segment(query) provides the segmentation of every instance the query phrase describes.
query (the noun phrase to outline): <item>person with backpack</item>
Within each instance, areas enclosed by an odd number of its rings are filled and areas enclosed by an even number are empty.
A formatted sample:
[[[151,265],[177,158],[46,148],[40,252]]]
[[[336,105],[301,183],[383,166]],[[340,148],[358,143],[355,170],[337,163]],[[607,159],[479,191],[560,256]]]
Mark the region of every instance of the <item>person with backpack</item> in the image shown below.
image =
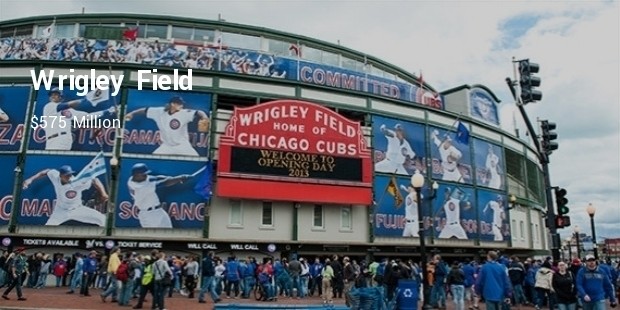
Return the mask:
[[[448,274],[446,282],[450,288],[456,310],[464,310],[464,296],[465,278],[465,274],[461,267],[457,261],[453,262],[452,268]]]
[[[133,272],[131,264],[132,260],[132,255],[128,251],[125,255],[115,274],[117,279],[121,284],[119,297],[118,298],[118,305],[123,306],[128,305],[129,299],[131,295],[131,288],[133,288],[133,276],[136,272]]]

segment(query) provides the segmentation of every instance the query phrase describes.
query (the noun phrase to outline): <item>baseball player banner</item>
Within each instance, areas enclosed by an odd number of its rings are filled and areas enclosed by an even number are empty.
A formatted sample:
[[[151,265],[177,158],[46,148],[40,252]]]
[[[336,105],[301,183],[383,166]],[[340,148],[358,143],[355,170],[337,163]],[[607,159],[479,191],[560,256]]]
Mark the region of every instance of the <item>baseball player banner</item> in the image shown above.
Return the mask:
[[[501,193],[484,190],[478,190],[478,205],[480,224],[480,240],[485,241],[505,241],[510,239],[510,230],[507,201],[505,195]]]
[[[377,175],[374,180],[375,213],[373,223],[373,228],[375,236],[398,237],[419,237],[419,220],[417,196],[409,177],[396,175],[388,176]],[[431,223],[430,218],[430,208],[423,207],[423,214],[425,225],[425,230],[429,228]],[[428,206],[428,200],[424,197],[430,197],[430,189],[426,187],[421,190],[422,206]]]
[[[29,146],[29,150],[76,151],[111,151],[114,143],[116,129],[121,128],[121,122],[117,115],[117,98],[112,96],[113,90],[93,90],[82,96],[77,95],[78,89],[72,89],[66,84],[61,90],[57,85],[49,89],[40,88],[37,94],[37,98],[33,115],[25,124],[33,129]]]
[[[445,181],[469,184],[473,184],[472,158],[471,158],[470,145],[464,143],[463,139],[457,138],[457,130],[454,125],[452,129],[444,129],[436,127],[430,127],[430,142],[432,166],[432,178]]]
[[[404,175],[412,175],[418,169],[422,174],[426,175],[426,138],[424,125],[415,123],[377,116],[373,116],[373,128],[374,166],[375,172]]]
[[[453,238],[466,240],[476,238],[478,234],[478,224],[476,215],[474,189],[467,187],[453,184],[439,183],[439,187],[436,192],[436,197],[433,201],[433,228],[435,237],[441,239],[449,239]]]
[[[205,198],[197,193],[196,186],[205,175],[203,171],[208,171],[208,163],[201,161],[189,161],[142,159],[125,158],[121,169],[117,210],[116,211],[116,227],[169,228],[201,228],[203,224],[205,208]]]
[[[470,116],[476,118],[492,125],[499,126],[498,105],[499,101],[492,93],[484,88],[480,87],[475,87],[469,90],[469,102]]]
[[[106,183],[108,168],[104,160],[97,161],[97,156],[40,155],[32,153],[27,160],[24,171],[24,180],[22,186],[20,212],[18,222],[22,225],[46,225],[53,226],[64,225],[87,226],[105,226],[106,220],[105,212],[107,204],[109,191]],[[106,165],[106,172],[89,173],[91,166],[98,167],[99,163]],[[80,172],[89,176],[76,178]]]
[[[14,168],[16,167],[17,159],[17,155],[8,155],[2,154],[0,157],[0,174],[4,176],[5,181],[0,182],[0,226],[7,225],[9,221],[11,212],[12,202],[13,182],[7,181],[5,180],[12,180],[11,176],[14,175]]]
[[[483,140],[477,139],[473,139],[474,147],[474,157],[476,169],[475,174],[477,185],[487,187],[498,190],[505,188],[505,158],[501,147]]]
[[[30,86],[3,86],[0,86],[0,152],[13,151],[18,151],[22,142],[25,128],[24,122],[26,113],[28,108],[31,88]]]
[[[211,104],[211,94],[190,92],[141,90],[129,89],[125,119],[125,134],[123,152],[137,154],[204,156],[208,156],[210,122],[209,115]]]

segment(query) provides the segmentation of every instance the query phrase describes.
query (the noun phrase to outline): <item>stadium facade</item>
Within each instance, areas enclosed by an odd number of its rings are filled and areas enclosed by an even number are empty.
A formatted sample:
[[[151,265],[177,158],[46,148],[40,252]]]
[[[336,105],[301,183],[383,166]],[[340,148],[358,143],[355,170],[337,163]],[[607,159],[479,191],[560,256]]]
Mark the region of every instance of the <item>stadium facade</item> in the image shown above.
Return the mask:
[[[78,249],[108,249],[115,245],[138,251],[153,248],[199,253],[205,250],[242,255],[249,253],[287,256],[344,253],[354,256],[419,256],[417,199],[410,178],[417,170],[426,178],[420,201],[428,250],[452,257],[475,257],[493,248],[508,254],[532,255],[545,253],[549,249],[544,221],[545,197],[543,177],[535,149],[511,133],[500,129],[499,100],[486,86],[473,84],[438,91],[410,72],[363,53],[319,40],[270,29],[232,23],[165,16],[117,14],[86,14],[27,18],[0,22],[0,108],[4,114],[0,129],[0,165],[4,179],[0,186],[0,224],[3,247],[51,248],[68,252]],[[91,75],[125,77],[118,90],[78,89]],[[74,126],[72,116],[98,117],[111,122],[121,120],[121,126]],[[191,76],[192,90],[165,88],[165,83]],[[49,85],[34,85],[42,73],[55,76]],[[74,175],[68,182],[67,164]],[[145,78],[163,83],[143,83]],[[61,84],[57,76],[67,75]]]

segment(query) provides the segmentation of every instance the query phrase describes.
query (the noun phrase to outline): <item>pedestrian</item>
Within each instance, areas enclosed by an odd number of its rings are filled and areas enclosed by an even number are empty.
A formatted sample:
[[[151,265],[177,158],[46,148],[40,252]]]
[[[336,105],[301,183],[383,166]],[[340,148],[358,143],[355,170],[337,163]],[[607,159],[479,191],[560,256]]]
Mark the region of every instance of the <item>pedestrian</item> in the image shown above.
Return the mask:
[[[513,289],[514,305],[524,305],[527,303],[523,289],[523,286],[525,279],[526,274],[525,267],[520,261],[517,256],[512,256],[510,264],[508,269],[509,275]]]
[[[577,304],[577,291],[574,276],[571,271],[567,269],[567,266],[565,262],[560,261],[557,266],[558,266],[558,272],[554,273],[552,279],[552,288],[556,295],[558,310],[576,310]]]
[[[214,252],[210,251],[202,260],[202,268],[201,272],[202,274],[201,285],[201,289],[199,293],[198,299],[199,303],[206,303],[205,298],[205,293],[209,293],[214,303],[218,303],[220,300],[219,295],[216,291],[215,266],[214,256]]]
[[[554,308],[553,304],[552,287],[552,283],[553,271],[549,260],[545,260],[541,266],[541,268],[537,271],[535,279],[536,279],[535,285],[536,291],[536,301],[535,306],[536,310],[541,309],[545,301],[545,296],[547,299],[548,305],[550,309]]]
[[[82,284],[80,294],[84,296],[91,296],[89,293],[89,289],[91,284],[94,280],[95,275],[97,271],[97,251],[91,251],[88,257],[83,260],[83,265],[81,273],[83,274]]]
[[[577,279],[576,283],[579,297],[582,301],[584,310],[602,310],[606,309],[606,298],[609,298],[610,302],[610,307],[615,308],[617,304],[616,297],[613,290],[613,286],[610,279],[605,271],[600,268],[597,264],[596,258],[593,255],[589,254],[585,258],[586,262],[584,268],[580,269],[576,277]]]
[[[105,303],[108,296],[112,296],[112,302],[117,302],[118,291],[118,287],[116,275],[117,270],[121,263],[121,250],[118,246],[112,249],[108,262],[107,269],[109,280],[107,289],[100,295],[102,302]]]
[[[8,272],[9,285],[2,295],[2,299],[9,300],[8,294],[15,288],[19,301],[24,301],[27,299],[23,296],[22,289],[22,283],[23,275],[28,273],[27,268],[27,260],[26,255],[25,248],[21,247],[16,249],[14,258],[7,262],[8,266]]]
[[[446,281],[450,288],[456,310],[464,310],[464,300],[465,278],[465,273],[461,268],[459,263],[457,261],[453,262],[452,268],[448,274]]]
[[[163,252],[158,252],[159,258],[153,265],[154,280],[154,291],[153,302],[151,308],[154,309],[165,309],[165,297],[166,289],[172,289],[170,286],[172,285],[173,273],[166,259],[166,254]]]
[[[197,285],[196,282],[199,275],[199,265],[193,255],[188,256],[188,261],[184,267],[185,277],[185,285],[188,292],[188,298],[194,298],[194,292]]]
[[[481,268],[475,285],[476,293],[485,300],[486,310],[501,310],[505,306],[501,303],[510,303],[510,299],[512,292],[510,281],[508,275],[507,268],[497,262],[498,254],[494,251],[489,251],[487,255],[487,261]]]
[[[322,279],[323,302],[327,304],[327,303],[332,304],[333,302],[333,289],[334,271],[331,266],[331,262],[328,257],[325,261],[325,265],[322,271],[321,277]]]

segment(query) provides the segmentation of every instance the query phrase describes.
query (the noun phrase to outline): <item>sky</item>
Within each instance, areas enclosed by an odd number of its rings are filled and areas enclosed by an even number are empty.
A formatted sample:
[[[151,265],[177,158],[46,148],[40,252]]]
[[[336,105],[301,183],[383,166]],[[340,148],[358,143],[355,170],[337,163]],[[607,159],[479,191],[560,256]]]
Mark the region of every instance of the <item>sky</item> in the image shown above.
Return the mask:
[[[114,0],[100,1],[56,0],[52,1],[0,0],[0,21],[31,16],[76,13],[110,13],[121,12],[180,16],[214,20],[220,16],[227,21],[276,29],[319,39],[344,46],[379,58],[415,74],[423,72],[425,82],[440,91],[467,84],[481,84],[491,89],[501,100],[500,111],[503,130],[514,132],[514,118],[521,134],[526,131],[504,79],[513,76],[512,59],[525,59],[540,64],[542,102],[526,104],[525,109],[531,121],[548,120],[557,124],[559,149],[550,156],[551,184],[567,189],[572,222],[584,232],[590,232],[589,218],[584,208],[591,202],[596,208],[595,222],[598,241],[605,237],[620,237],[620,101],[620,1],[537,1],[487,1],[456,0],[396,1],[385,0],[317,1],[212,1]],[[564,239],[573,231],[572,227],[559,231]]]

